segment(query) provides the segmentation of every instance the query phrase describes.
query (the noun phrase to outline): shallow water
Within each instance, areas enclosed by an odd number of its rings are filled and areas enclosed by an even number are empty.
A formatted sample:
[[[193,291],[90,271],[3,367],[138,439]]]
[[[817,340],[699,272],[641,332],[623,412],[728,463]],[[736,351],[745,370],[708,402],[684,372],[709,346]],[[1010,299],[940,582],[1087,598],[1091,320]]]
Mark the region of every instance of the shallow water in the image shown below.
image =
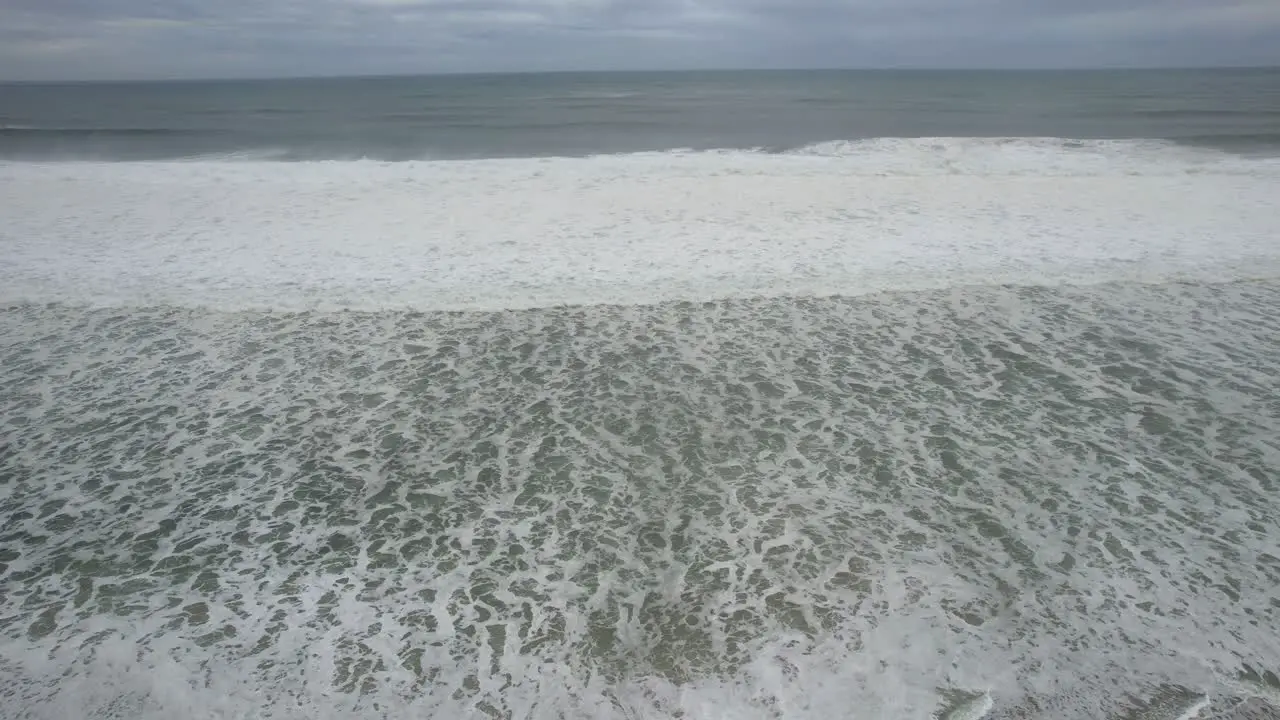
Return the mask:
[[[278,717],[355,710],[374,716],[489,714],[498,716],[927,717],[948,690],[989,691],[1001,707],[1052,700],[1055,717],[1095,717],[1124,706],[1124,693],[1170,683],[1222,698],[1249,694],[1230,684],[1243,663],[1274,668],[1280,560],[1274,503],[1280,410],[1270,392],[1280,380],[1279,284],[1259,282],[1213,285],[980,288],[835,299],[794,298],[475,313],[228,313],[175,309],[10,308],[3,313],[6,454],[4,460],[6,670],[20,680],[9,689],[32,717],[54,717],[73,707],[110,716],[169,715],[187,701],[243,713],[247,693]]]

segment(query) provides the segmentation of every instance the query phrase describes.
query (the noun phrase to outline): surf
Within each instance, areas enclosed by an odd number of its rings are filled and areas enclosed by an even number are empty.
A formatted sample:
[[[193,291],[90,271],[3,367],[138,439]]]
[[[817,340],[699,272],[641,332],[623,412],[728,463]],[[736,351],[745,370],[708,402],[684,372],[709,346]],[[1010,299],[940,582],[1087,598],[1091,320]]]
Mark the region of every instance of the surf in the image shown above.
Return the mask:
[[[977,285],[1264,279],[1276,276],[1280,257],[1272,238],[1280,162],[1150,141],[942,138],[869,140],[812,146],[791,151],[676,151],[606,156],[403,162],[265,162],[253,160],[104,163],[0,163],[0,203],[9,208],[3,237],[8,261],[0,271],[0,303],[62,301],[90,305],[167,305],[226,309],[475,310],[776,296],[814,297]]]

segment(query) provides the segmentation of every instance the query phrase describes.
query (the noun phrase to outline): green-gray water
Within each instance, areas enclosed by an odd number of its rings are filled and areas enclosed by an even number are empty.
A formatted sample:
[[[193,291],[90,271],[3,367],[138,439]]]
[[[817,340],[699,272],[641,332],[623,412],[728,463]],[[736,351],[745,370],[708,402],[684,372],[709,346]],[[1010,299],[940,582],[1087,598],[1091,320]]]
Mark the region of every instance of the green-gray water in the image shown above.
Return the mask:
[[[1243,147],[1220,136],[1264,138],[1275,74],[1212,74],[1199,95],[1188,90],[1195,75],[1069,75],[1070,83],[1154,78],[1115,125],[1036,125],[1043,108],[1081,105],[1061,83],[1004,96],[1004,74],[965,95],[981,112],[921,106],[899,133],[829,134],[845,114],[747,101],[756,85],[719,75],[721,97],[759,110],[697,143],[706,104],[678,101],[664,139],[570,132],[546,79],[447,83],[524,109],[518,133],[499,112],[446,151],[487,160],[412,160],[420,146],[362,127],[341,150],[288,149],[292,163],[207,154],[261,150],[242,138],[278,127],[243,115],[253,84],[234,86],[128,86],[109,116],[132,93],[226,109],[225,146],[182,149],[129,136],[81,134],[63,155],[3,141],[0,181],[0,718],[213,718],[853,718],[1274,718],[1280,703],[1280,400],[1280,248],[1275,241],[1280,164],[1264,141]],[[416,81],[333,81],[345,94],[402,92]],[[600,76],[563,80],[606,87],[711,81]],[[286,82],[274,108],[339,101]],[[599,112],[628,115],[631,95],[598,93]],[[1197,104],[1213,109],[1173,122],[1160,110]],[[1152,125],[1142,133],[1134,103],[1148,103]],[[902,96],[915,81],[875,79]],[[825,88],[841,75],[795,76]],[[314,161],[348,154],[401,160]],[[530,133],[530,117],[546,111],[546,130]],[[679,144],[765,149],[671,150]]]
[[[134,160],[198,157],[291,160],[395,160],[582,155],[692,148],[759,148],[779,152],[823,142],[883,137],[1034,137],[1163,139],[1192,145],[1274,154],[1280,149],[1280,69],[1213,70],[1013,72],[952,71],[624,73],[145,83],[0,85],[0,158]]]

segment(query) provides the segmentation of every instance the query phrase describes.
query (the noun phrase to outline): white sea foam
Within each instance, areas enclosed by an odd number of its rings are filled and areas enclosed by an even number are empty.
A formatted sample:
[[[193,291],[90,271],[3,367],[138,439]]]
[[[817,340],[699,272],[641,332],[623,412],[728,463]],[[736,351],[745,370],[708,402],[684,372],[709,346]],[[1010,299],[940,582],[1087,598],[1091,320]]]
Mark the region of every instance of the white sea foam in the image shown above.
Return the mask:
[[[568,159],[444,162],[0,164],[0,427],[0,718],[456,718],[919,719],[1237,718],[1276,701],[1278,560],[1276,488],[1277,283],[966,289],[846,299],[598,306],[751,294],[806,295],[949,285],[1276,277],[1274,164],[1152,143],[887,140],[793,153],[693,152]],[[516,308],[567,302],[594,307],[486,313],[224,313],[185,308]],[[87,310],[64,304],[169,307]]]
[[[1232,683],[1241,664],[1266,670],[1280,665],[1273,593],[1280,582],[1273,468],[1280,421],[1269,395],[1277,376],[1277,283],[1234,283],[1220,287],[1111,285],[1095,288],[983,288],[850,299],[746,301],[484,313],[222,313],[163,308],[125,310],[27,306],[0,311],[0,471],[0,517],[6,519],[0,604],[0,669],[7,718],[389,718],[440,717],[922,720],[933,717],[1065,720],[1192,717],[1210,698],[1267,702],[1274,678],[1259,672]]]
[[[595,157],[389,163],[370,162],[9,163],[0,165],[1,248],[0,303],[55,300],[93,304],[164,304],[229,308],[508,308],[588,303],[632,303],[758,295],[820,295],[993,283],[1050,284],[1116,280],[1221,279],[1274,276],[1280,264],[1274,233],[1280,164],[1152,141],[1069,141],[1057,139],[882,139],[817,146],[782,154],[737,151],[677,152]]]

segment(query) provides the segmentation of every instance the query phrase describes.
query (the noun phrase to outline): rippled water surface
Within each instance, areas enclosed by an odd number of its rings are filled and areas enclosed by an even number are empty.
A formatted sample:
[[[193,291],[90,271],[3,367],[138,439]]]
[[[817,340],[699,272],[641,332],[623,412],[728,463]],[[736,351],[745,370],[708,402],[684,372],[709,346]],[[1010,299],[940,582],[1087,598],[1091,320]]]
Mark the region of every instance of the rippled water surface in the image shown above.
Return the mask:
[[[1209,697],[1222,717],[1277,692],[1261,675],[1279,659],[1280,543],[1276,499],[1280,428],[1280,284],[1243,283],[976,288],[844,298],[790,298],[491,312],[280,313],[17,305],[0,312],[3,423],[0,618],[9,707],[20,717],[61,717],[72,706],[107,717],[168,716],[189,705],[268,717],[462,715],[505,717],[926,717],[938,708],[971,713],[993,700],[997,717],[1090,717],[1132,711],[1135,694],[1171,719]]]

